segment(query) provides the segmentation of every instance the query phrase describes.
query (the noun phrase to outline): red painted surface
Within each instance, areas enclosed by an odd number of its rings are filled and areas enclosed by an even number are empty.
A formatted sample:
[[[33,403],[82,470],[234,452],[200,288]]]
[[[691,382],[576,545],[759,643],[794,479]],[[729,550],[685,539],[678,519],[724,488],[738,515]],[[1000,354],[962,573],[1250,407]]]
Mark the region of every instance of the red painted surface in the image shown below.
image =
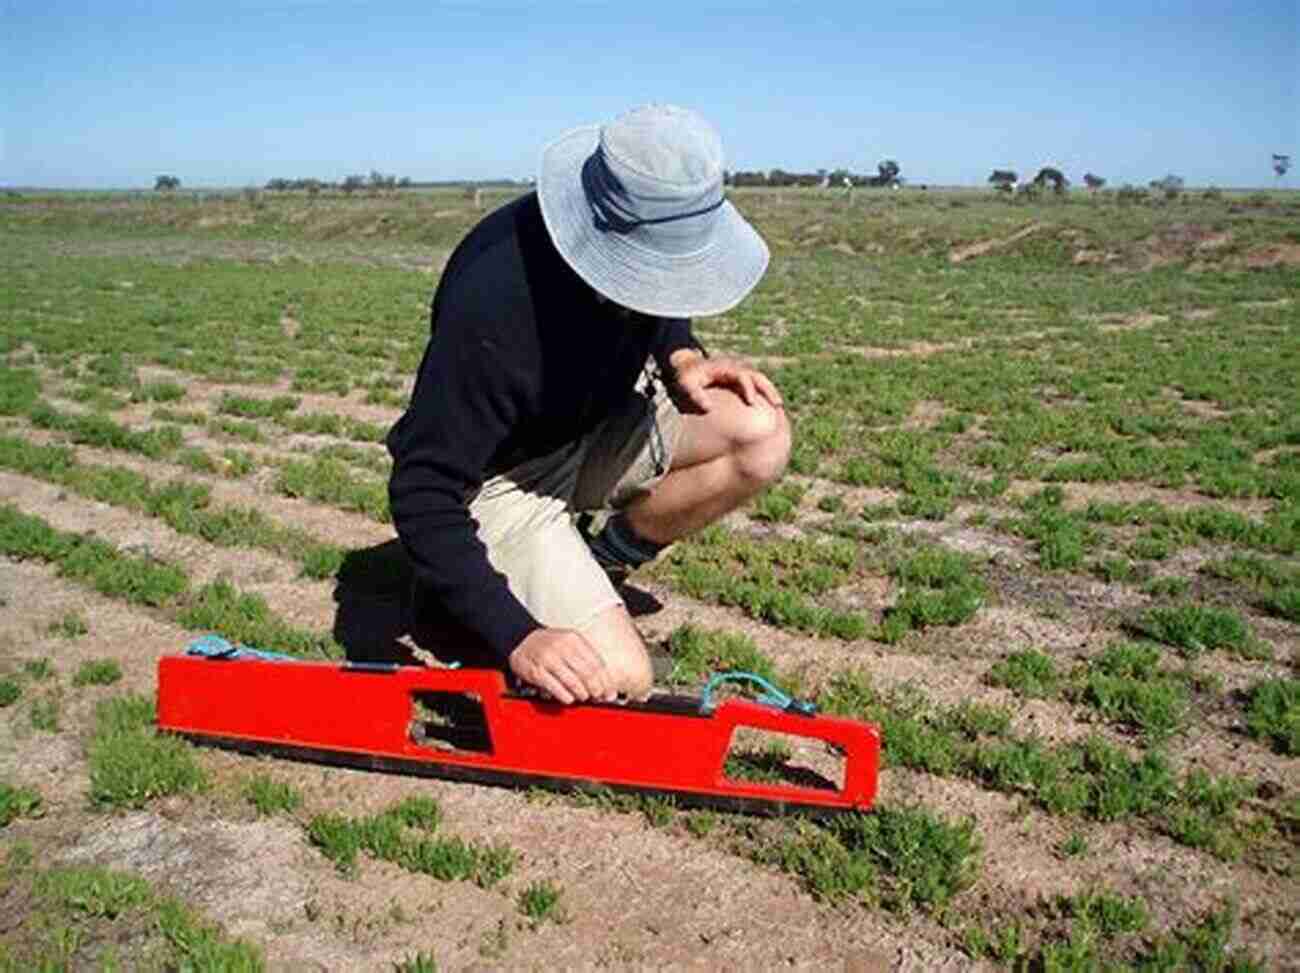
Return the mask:
[[[652,789],[716,797],[792,803],[834,809],[868,809],[876,796],[880,741],[876,726],[840,718],[794,714],[745,700],[727,699],[704,717],[617,705],[566,705],[508,693],[501,673],[491,670],[402,667],[377,671],[326,663],[223,660],[172,655],[159,661],[158,727],[193,736],[388,758],[430,765],[457,766],[566,781]],[[826,741],[844,752],[844,782],[840,790],[730,780],[723,776],[723,765],[733,733],[740,726]],[[465,693],[481,701],[490,739],[489,752],[446,750],[417,743],[411,736],[415,693]]]

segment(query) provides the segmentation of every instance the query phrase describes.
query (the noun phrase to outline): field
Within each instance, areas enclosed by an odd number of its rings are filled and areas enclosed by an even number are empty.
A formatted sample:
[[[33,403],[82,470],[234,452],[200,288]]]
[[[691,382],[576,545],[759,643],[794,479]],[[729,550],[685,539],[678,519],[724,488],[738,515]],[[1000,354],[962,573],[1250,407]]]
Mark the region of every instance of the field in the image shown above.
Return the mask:
[[[1300,966],[1300,196],[1193,192],[1175,200],[1055,199],[1012,203],[979,191],[741,191],[734,197],[772,246],[771,272],[739,310],[696,325],[710,351],[754,360],[781,386],[796,430],[791,466],[778,486],[634,576],[627,597],[671,684],[698,690],[710,669],[749,668],[835,712],[879,722],[886,752],[877,811],[824,822],[732,816],[608,794],[570,796],[386,776],[198,749],[152,730],[156,661],[204,632],[316,659],[411,652],[402,624],[403,563],[387,513],[385,431],[402,409],[427,336],[427,305],[443,260],[480,214],[460,192],[363,196],[19,196],[0,201],[0,840],[0,969],[401,969],[703,966],[707,968],[1273,970]],[[735,750],[732,774],[789,777],[801,755],[768,739]]]

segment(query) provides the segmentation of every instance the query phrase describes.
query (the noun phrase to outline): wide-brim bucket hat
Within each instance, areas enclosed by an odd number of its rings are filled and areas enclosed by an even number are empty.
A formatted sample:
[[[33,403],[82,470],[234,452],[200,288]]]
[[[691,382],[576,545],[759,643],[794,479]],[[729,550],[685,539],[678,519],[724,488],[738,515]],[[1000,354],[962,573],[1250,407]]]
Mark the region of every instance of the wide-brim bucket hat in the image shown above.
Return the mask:
[[[665,105],[648,105],[628,112],[607,125],[576,128],[549,145],[543,152],[537,186],[544,221],[553,243],[570,267],[590,286],[610,300],[640,313],[667,317],[694,317],[720,314],[737,305],[760,280],[769,263],[769,250],[760,236],[724,196],[721,138],[709,123],[689,109]]]

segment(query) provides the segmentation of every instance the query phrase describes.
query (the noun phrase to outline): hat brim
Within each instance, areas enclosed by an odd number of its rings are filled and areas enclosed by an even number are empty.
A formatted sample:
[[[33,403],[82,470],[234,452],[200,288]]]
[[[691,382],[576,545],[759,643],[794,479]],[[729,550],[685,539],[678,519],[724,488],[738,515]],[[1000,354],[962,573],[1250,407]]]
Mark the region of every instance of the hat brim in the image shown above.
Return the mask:
[[[717,212],[710,242],[701,250],[685,255],[666,255],[641,245],[630,235],[597,230],[581,179],[582,166],[599,145],[600,127],[592,126],[571,131],[543,150],[537,187],[543,219],[552,240],[565,261],[585,282],[610,300],[644,314],[667,317],[698,317],[720,314],[738,305],[760,280],[769,264],[769,251],[763,240],[730,202],[724,202]]]

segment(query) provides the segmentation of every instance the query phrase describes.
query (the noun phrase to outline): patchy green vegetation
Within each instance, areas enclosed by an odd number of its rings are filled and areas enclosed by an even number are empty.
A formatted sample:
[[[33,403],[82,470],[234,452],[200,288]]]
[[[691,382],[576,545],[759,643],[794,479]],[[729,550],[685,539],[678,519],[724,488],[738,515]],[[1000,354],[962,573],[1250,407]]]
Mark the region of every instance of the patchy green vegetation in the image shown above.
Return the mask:
[[[928,911],[938,910],[973,881],[981,847],[970,820],[952,825],[922,807],[882,807],[873,813],[837,817],[827,824],[797,823],[780,837],[758,844],[752,853],[756,859],[797,875],[815,896],[830,900],[854,897],[898,912],[918,908]]]
[[[896,564],[891,571],[899,586],[899,595],[893,606],[886,611],[879,635],[882,641],[893,643],[898,641],[909,631],[939,625],[956,626],[972,617],[984,602],[987,590],[985,583],[975,571],[969,558],[938,546],[925,548]]]
[[[409,871],[426,874],[441,881],[471,880],[481,887],[491,887],[511,873],[517,854],[507,845],[469,842],[457,837],[441,837],[436,834],[441,816],[438,806],[431,798],[409,797],[376,815],[354,818],[336,814],[324,814],[313,817],[307,827],[309,840],[345,875],[356,875],[360,853],[364,851],[376,858],[392,862]]]
[[[147,880],[129,872],[94,866],[37,867],[11,855],[0,874],[10,887],[10,895],[25,907],[0,944],[0,970],[58,970],[78,968],[116,969],[135,966],[143,957],[165,969],[219,971],[223,973],[260,973],[265,967],[261,950],[245,940],[228,938],[219,926],[205,919],[175,896],[160,891]]]
[[[180,568],[148,558],[123,554],[104,542],[90,537],[57,531],[38,518],[23,514],[10,505],[0,505],[0,553],[18,559],[36,559],[54,564],[61,575],[89,585],[102,594],[139,604],[159,606],[171,603],[188,588],[188,580]]]
[[[255,646],[274,646],[277,650],[294,654],[338,656],[342,651],[330,634],[305,630],[289,624],[271,611],[261,595],[243,592],[225,580],[211,582],[196,591],[190,591],[188,578],[181,569],[153,558],[128,555],[93,537],[55,530],[39,518],[21,514],[10,506],[0,506],[0,552],[19,559],[34,558],[55,564],[60,574],[90,585],[102,594],[135,603],[171,609],[177,622],[190,629],[220,634],[232,641]]]
[[[825,712],[875,720],[883,730],[885,769],[878,812],[825,823],[680,811],[669,798],[599,794],[573,799],[593,812],[635,814],[626,825],[762,863],[834,907],[849,941],[857,908],[925,912],[918,950],[958,949],[1010,969],[1261,969],[1276,966],[1290,931],[1300,800],[1293,787],[1300,627],[1300,443],[1294,265],[1270,258],[1296,243],[1294,200],[1228,193],[1135,203],[1135,194],[1009,202],[949,191],[829,194],[732,192],[773,248],[771,271],[743,305],[695,326],[712,351],[756,359],[782,390],[795,433],[789,476],[723,523],[671,548],[645,575],[715,610],[665,634],[673,687],[697,688],[712,670],[745,669],[816,698]],[[295,596],[306,578],[402,589],[407,565],[338,546],[321,526],[305,531],[293,512],[311,503],[389,523],[383,436],[421,359],[433,267],[480,213],[448,194],[205,200],[174,198],[5,200],[0,255],[0,471],[8,482],[41,481],[81,512],[108,503],[118,525],[153,518],[200,558],[212,547],[262,551],[297,566],[301,580],[215,579],[87,533],[56,531],[25,504],[0,507],[0,551],[167,623],[316,659],[341,656],[325,618],[306,621]],[[563,915],[558,881],[503,882],[516,859],[505,847],[442,834],[436,804],[414,802],[363,815],[315,814],[350,778],[274,777],[258,764],[229,777],[177,740],[154,734],[147,694],[91,603],[25,617],[0,649],[0,730],[19,752],[86,753],[94,807],[138,809],[167,794],[166,815],[269,816],[303,823],[320,852],[365,885],[367,855],[423,875],[495,886],[496,914],[453,938],[391,940],[397,920],[309,901],[303,917],[276,916],[267,939],[313,922],[312,936],[395,957],[410,971],[475,962],[519,966],[508,934]],[[38,892],[31,863],[12,865],[0,906],[34,914],[0,945],[0,968],[257,969],[209,925],[164,921],[159,891],[98,874],[84,910]],[[1116,865],[1113,888],[1076,882],[1119,838],[1167,881],[1158,903]],[[8,838],[62,824],[66,803],[0,784]],[[1211,884],[1252,889],[1249,917],[1179,901],[1189,855]],[[724,772],[748,780],[782,780],[792,752],[774,743],[730,752]],[[663,957],[642,939],[596,944],[595,963],[654,966]],[[908,787],[972,812],[960,821],[897,798]],[[0,593],[21,617],[25,575]],[[1022,889],[1006,860],[1022,854],[1032,884]],[[646,881],[637,861],[624,861],[618,883]],[[102,686],[121,681],[134,694],[104,701]],[[998,856],[978,850],[987,831],[999,833]],[[1034,231],[978,254],[972,246]],[[718,618],[747,618],[744,637]],[[1249,752],[1240,772],[1223,754]]]
[[[1245,620],[1235,611],[1188,602],[1176,605],[1153,607],[1130,624],[1131,629],[1137,633],[1179,649],[1183,655],[1193,658],[1205,651],[1224,649],[1243,655],[1267,653],[1267,649],[1255,641]]]
[[[840,610],[818,601],[851,580],[859,559],[852,545],[839,540],[813,541],[750,540],[728,532],[719,527],[711,527],[671,548],[663,562],[663,569],[675,587],[696,598],[739,608],[750,616],[777,626],[847,640],[863,637],[868,629],[866,619],[858,613]]]

